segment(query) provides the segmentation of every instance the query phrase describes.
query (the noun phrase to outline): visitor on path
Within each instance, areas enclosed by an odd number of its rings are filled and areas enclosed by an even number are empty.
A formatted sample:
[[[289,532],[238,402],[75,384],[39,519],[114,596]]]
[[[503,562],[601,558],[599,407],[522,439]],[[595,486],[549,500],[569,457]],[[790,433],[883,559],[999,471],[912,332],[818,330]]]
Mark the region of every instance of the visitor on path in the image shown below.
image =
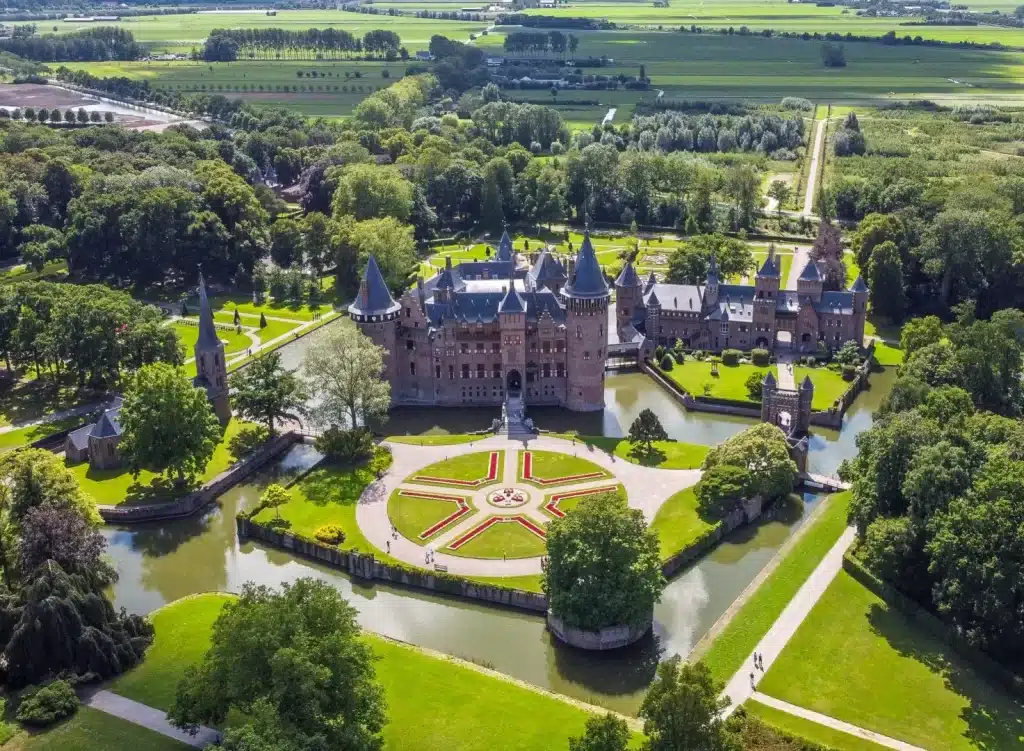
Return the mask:
[[[386,541],[386,551],[389,555],[390,553],[390,544],[391,540],[387,540],[389,541]]]
[[[751,688],[752,690],[756,688],[755,677],[754,679],[754,674],[752,671],[750,674],[750,680]]]

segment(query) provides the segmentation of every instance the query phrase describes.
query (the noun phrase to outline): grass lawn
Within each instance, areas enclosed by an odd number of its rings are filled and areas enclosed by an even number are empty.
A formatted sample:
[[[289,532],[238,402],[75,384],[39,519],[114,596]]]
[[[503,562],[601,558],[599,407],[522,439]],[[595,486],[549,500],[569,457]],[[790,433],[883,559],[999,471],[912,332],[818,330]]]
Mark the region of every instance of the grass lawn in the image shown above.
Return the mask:
[[[187,751],[190,747],[185,744],[129,722],[88,707],[80,707],[74,716],[50,729],[36,733],[21,733],[2,746],[5,751],[115,751]]]
[[[698,511],[694,488],[690,486],[667,499],[655,515],[651,527],[659,538],[659,552],[661,559],[665,560],[696,540],[707,531],[717,526],[719,522],[702,518]]]
[[[439,529],[427,538],[420,538],[421,534],[435,525],[458,511],[458,503],[451,501],[402,496],[398,489],[391,494],[388,503],[388,517],[402,535],[411,541],[423,545],[452,526]],[[468,504],[472,509],[473,505],[467,500]],[[459,518],[464,521],[466,516]]]
[[[420,484],[445,485],[444,480],[469,481],[485,480],[488,476],[491,451],[457,455],[442,461],[431,464],[419,470],[406,480]],[[498,465],[496,478],[493,482],[499,481],[502,475],[502,466],[504,458],[504,452],[498,452]],[[435,481],[426,481],[424,477],[438,478]],[[478,487],[483,487],[491,482],[481,483]]]
[[[388,722],[384,730],[384,748],[388,751],[420,751],[424,749],[446,749],[452,751],[543,751],[564,747],[568,735],[579,735],[589,714],[580,708],[483,672],[367,633],[365,637],[379,658],[373,665],[386,694]],[[147,684],[160,682],[175,686],[186,668],[206,649],[192,634],[208,634],[225,598],[219,595],[203,595],[196,599],[210,599],[210,608],[190,600],[174,602],[159,612],[163,615],[154,644],[143,663],[117,682],[113,690],[132,699],[159,698],[165,689]],[[102,745],[53,747],[58,748],[109,748],[120,751],[120,747]],[[196,649],[182,650],[176,645],[178,641],[196,642]],[[162,747],[140,743],[132,748],[161,751]],[[152,663],[168,666],[166,671],[155,672],[146,668]],[[182,607],[188,615],[179,619],[174,611]],[[126,681],[134,672],[142,676],[136,681]],[[165,710],[169,705],[161,703],[153,705]]]
[[[167,708],[172,704],[183,666],[198,662],[209,646],[214,621],[225,604],[235,598],[229,594],[209,593],[181,599],[152,613],[147,617],[155,630],[155,638],[142,663],[134,669],[116,679],[109,688],[116,693],[154,707]]]
[[[812,368],[796,366],[794,370],[795,381],[798,388],[806,376],[810,376],[814,389],[812,409],[818,411],[823,411],[832,407],[835,401],[839,398],[849,389],[851,384],[843,379],[841,375],[824,367]]]
[[[844,492],[830,496],[807,528],[799,533],[799,537],[775,569],[736,613],[700,656],[709,667],[716,680],[726,682],[743,665],[755,647],[824,556],[836,542],[846,527],[850,493]]]
[[[469,443],[486,438],[488,436],[461,434],[440,434],[438,435],[400,435],[388,436],[386,440],[393,443],[427,446],[453,445]]]
[[[718,376],[712,375],[712,362],[688,359],[682,365],[674,364],[671,370],[661,372],[694,396],[705,396],[736,401],[753,406],[758,406],[758,402],[752,401],[745,384],[751,374],[765,372],[767,368],[746,364],[728,366],[718,362]],[[706,393],[705,386],[710,387]]]
[[[83,491],[92,497],[98,505],[119,505],[125,503],[149,503],[169,500],[188,491],[177,492],[170,481],[163,476],[144,470],[135,478],[128,468],[94,469],[85,461],[68,467],[76,476]],[[228,425],[204,471],[196,478],[195,487],[213,478],[231,466],[236,460],[230,449],[230,442],[247,423],[234,418]]]
[[[542,583],[542,575],[539,574],[535,575],[530,575],[507,577],[467,577],[475,582],[487,585],[506,587],[525,591],[538,593],[543,592]]]
[[[253,341],[244,331],[240,334],[233,329],[217,327],[217,337],[224,343],[225,355],[229,356],[245,350],[253,345]],[[174,330],[178,337],[179,347],[186,359],[194,357],[194,347],[198,338],[198,325],[193,325],[180,321],[169,324]]]
[[[452,555],[472,558],[493,559],[506,558],[510,559],[535,557],[544,555],[546,551],[546,542],[517,522],[504,522],[493,525],[457,549],[446,547],[443,552]]]
[[[0,433],[0,453],[24,446],[36,441],[46,438],[59,432],[95,421],[95,416],[83,415],[62,419]]]
[[[865,324],[865,336],[877,336],[875,343],[875,359],[881,366],[894,366],[902,364],[904,355],[900,345],[901,326],[884,325],[873,322],[870,316]]]
[[[584,436],[572,434],[560,436],[570,440],[574,439],[608,453],[613,453],[615,457],[640,465],[665,469],[694,469],[700,467],[710,447],[701,445],[675,441],[657,441],[652,444],[652,450],[649,454],[642,451],[635,452],[628,439],[602,436]]]
[[[269,318],[274,317],[305,322],[312,321],[314,312],[326,313],[331,310],[331,306],[325,303],[313,308],[307,305],[295,305],[289,302],[278,302],[274,300],[269,300],[259,305],[253,304],[251,296],[241,295],[220,295],[211,299],[211,306],[215,312],[225,311],[233,315],[235,308],[243,315],[259,316],[262,312]]]
[[[587,494],[575,496],[570,498],[566,498],[558,502],[557,508],[566,513],[573,511],[582,501],[594,495],[601,495],[602,493],[591,492]],[[545,515],[553,519],[560,518],[555,515],[550,513],[544,506],[540,509]],[[618,483],[616,493],[623,497],[625,494],[625,488]],[[545,507],[552,497],[552,496],[560,494],[557,492],[545,495]]]
[[[543,484],[538,481],[524,480],[524,457],[526,452],[520,451],[518,461],[519,465],[518,478],[522,481],[535,486],[548,488],[568,483],[581,482],[581,480],[569,479],[579,475],[597,474],[596,476],[586,478],[586,482],[612,476],[601,467],[585,459],[559,452],[547,451],[530,451],[531,457],[531,476],[536,480],[556,480]],[[565,477],[562,482],[557,481]]]
[[[742,705],[748,714],[755,716],[774,728],[783,732],[818,744],[834,751],[882,751],[885,747],[866,740],[781,711],[753,700],[749,700]]]
[[[1024,732],[1024,707],[984,680],[942,643],[868,590],[845,572],[841,570],[763,679],[759,687],[762,692],[824,714],[928,749],[1020,749]]]
[[[263,509],[252,518],[254,522],[272,526],[280,518],[283,522],[280,527],[312,539],[319,528],[327,524],[338,524],[346,534],[341,547],[366,553],[379,551],[366,540],[359,528],[355,516],[357,502],[364,488],[375,479],[374,473],[365,465],[354,467],[345,467],[322,465],[311,472],[289,489],[292,499],[278,509]]]

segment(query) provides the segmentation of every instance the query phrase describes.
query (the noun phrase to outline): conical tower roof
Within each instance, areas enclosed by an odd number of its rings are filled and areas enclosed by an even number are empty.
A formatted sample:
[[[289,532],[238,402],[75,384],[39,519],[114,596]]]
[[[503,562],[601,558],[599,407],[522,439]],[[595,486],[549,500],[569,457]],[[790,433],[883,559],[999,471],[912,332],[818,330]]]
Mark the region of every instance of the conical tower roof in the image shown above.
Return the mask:
[[[809,281],[822,281],[822,276],[817,264],[813,261],[808,261],[808,262],[802,271],[799,277],[800,280]]]
[[[657,279],[654,271],[651,271],[644,287],[644,291],[645,293],[649,292],[654,289],[654,288],[657,283]]]
[[[394,312],[400,307],[393,298],[376,261],[372,254],[368,260],[356,299],[349,307],[350,313],[361,315],[376,315]]]
[[[777,386],[777,382],[773,373],[769,370],[766,374],[763,380],[763,385],[773,388]]]
[[[710,259],[707,275],[707,281],[717,283],[719,278],[719,270],[714,252],[712,252]]]
[[[615,287],[628,288],[642,287],[643,283],[636,271],[631,259],[626,262],[615,282]]]
[[[856,279],[850,289],[851,291],[859,293],[868,291],[867,285],[865,283],[861,275],[858,275]]]
[[[199,331],[196,345],[197,349],[212,349],[223,346],[217,334],[212,311],[208,298],[203,276],[200,271],[199,278]]]
[[[510,276],[508,288],[498,307],[498,311],[503,314],[510,313],[523,313],[526,309],[526,303],[515,288],[514,278]]]
[[[514,260],[514,253],[513,244],[508,234],[507,229],[505,229],[499,242],[496,256],[496,260],[499,261],[509,262]]]
[[[568,297],[593,299],[606,298],[610,296],[610,290],[597,258],[589,234],[589,230],[585,230],[583,240],[577,254],[572,278],[568,280],[563,293]]]

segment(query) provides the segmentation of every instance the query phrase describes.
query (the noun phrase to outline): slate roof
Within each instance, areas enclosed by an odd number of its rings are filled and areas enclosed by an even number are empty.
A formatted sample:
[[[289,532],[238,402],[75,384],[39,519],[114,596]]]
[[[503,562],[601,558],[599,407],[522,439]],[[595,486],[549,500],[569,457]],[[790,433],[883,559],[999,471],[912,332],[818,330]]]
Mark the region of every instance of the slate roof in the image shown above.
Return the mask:
[[[597,259],[588,230],[585,230],[583,240],[578,251],[573,270],[573,277],[567,281],[564,290],[564,294],[569,297],[591,299],[607,298],[610,294],[609,286]]]
[[[823,293],[820,301],[814,302],[812,304],[816,312],[820,313],[843,314],[853,314],[853,309],[854,293],[851,291],[828,291]]]
[[[659,283],[655,285],[663,310],[670,311],[695,312],[699,313],[702,309],[702,297],[701,288],[695,285],[683,285]]]
[[[735,321],[748,322],[753,320],[754,287],[744,285],[720,285],[717,304],[708,317],[710,320],[723,321]]]
[[[756,275],[766,277],[776,277],[780,276],[780,270],[778,256],[773,253],[769,253],[764,263],[758,271]]]
[[[482,261],[462,262],[454,271],[462,280],[491,279],[495,278],[506,279],[514,272],[520,279],[524,274],[516,269],[514,261],[508,261]]]
[[[823,277],[817,265],[814,261],[808,261],[801,273],[799,277],[800,280],[809,281],[822,281]]]
[[[514,254],[512,242],[506,230],[503,233],[499,243],[496,256],[496,260],[501,261],[510,262],[514,261]]]
[[[800,391],[813,391],[813,383],[808,375],[806,375],[800,386]]]
[[[710,259],[709,268],[707,274],[707,279],[709,280],[713,279],[717,280],[719,276],[719,271],[716,258],[713,252]]]
[[[121,428],[119,420],[119,407],[118,409],[105,411],[95,425],[91,434],[94,437],[103,438],[119,436],[121,433]]]
[[[431,298],[426,304],[426,314],[432,326],[440,326],[447,320],[455,320],[468,323],[489,323],[494,321],[500,312],[525,312],[528,321],[538,321],[546,312],[554,321],[565,321],[565,311],[557,296],[550,289],[526,290],[525,280],[515,279],[511,289],[507,280],[493,280],[470,282],[466,289],[453,294],[449,303]],[[508,306],[518,306],[519,310]]]
[[[559,260],[549,251],[545,250],[541,252],[533,266],[528,273],[534,287],[544,286],[551,282],[563,283],[566,278],[566,270]]]
[[[776,301],[776,312],[778,315],[791,316],[798,315],[801,305],[799,293],[793,291],[785,290],[778,293]],[[805,301],[809,299],[805,294]]]
[[[771,370],[768,370],[763,380],[763,384],[773,388],[777,385],[777,382],[774,375]]]
[[[655,273],[651,271],[645,283],[644,288],[644,292],[645,294],[651,291],[658,282]]]
[[[661,309],[661,304],[659,299],[656,293],[656,288],[650,291],[646,298],[646,305],[650,307],[656,306]]]
[[[393,298],[374,257],[371,255],[367,263],[357,296],[349,307],[349,311],[358,315],[370,315],[390,313],[397,311],[400,306]]]
[[[87,449],[88,445],[88,439],[95,426],[93,423],[82,427],[68,434],[68,439],[75,450],[80,451]]]
[[[850,291],[859,293],[869,291],[861,275],[859,275],[856,279],[850,289]]]
[[[615,282],[615,287],[631,288],[643,286],[643,283],[637,273],[631,259],[627,261]]]
[[[212,311],[207,295],[204,279],[200,271],[199,280],[199,331],[195,349],[208,350],[224,347],[217,334]]]
[[[515,283],[511,281],[504,296],[498,306],[498,312],[503,313],[522,313],[526,311],[526,304],[516,289]]]

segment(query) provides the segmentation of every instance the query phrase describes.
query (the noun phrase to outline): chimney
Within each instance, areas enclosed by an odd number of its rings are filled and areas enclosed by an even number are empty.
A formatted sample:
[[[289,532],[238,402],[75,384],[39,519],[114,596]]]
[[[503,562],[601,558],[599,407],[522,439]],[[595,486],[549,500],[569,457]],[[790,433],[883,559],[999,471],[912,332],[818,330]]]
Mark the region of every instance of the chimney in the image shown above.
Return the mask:
[[[570,258],[567,263],[567,280],[571,282],[574,277],[574,270],[575,264],[574,259]]]
[[[445,256],[446,261],[445,263],[446,269],[450,271],[452,268],[452,262],[450,254]]]

